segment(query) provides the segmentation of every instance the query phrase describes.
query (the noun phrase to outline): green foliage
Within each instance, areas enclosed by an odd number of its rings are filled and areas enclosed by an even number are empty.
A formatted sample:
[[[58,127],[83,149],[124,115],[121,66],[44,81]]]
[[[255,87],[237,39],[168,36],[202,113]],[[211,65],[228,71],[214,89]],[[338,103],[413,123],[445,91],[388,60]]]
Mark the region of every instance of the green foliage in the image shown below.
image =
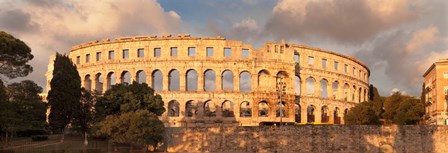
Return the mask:
[[[369,87],[369,102],[372,102],[373,104],[374,109],[377,116],[381,117],[384,112],[383,106],[384,104],[384,98],[380,96],[380,95],[376,87],[371,84]]]
[[[387,120],[393,121],[396,114],[397,114],[397,110],[400,105],[400,103],[404,101],[406,99],[410,97],[402,95],[400,92],[395,92],[390,96],[385,99],[384,106],[385,112],[383,117]]]
[[[417,124],[425,113],[425,109],[424,102],[423,104],[420,100],[412,98],[408,98],[401,102],[400,104],[396,112],[397,112],[395,116],[394,117],[394,123],[401,125]]]
[[[372,102],[363,102],[349,110],[347,114],[344,117],[345,124],[352,125],[376,125],[380,124],[379,118],[380,117],[376,114],[374,106]]]
[[[96,115],[98,121],[104,118],[108,115],[118,115],[125,112],[129,112],[138,110],[142,109],[147,110],[159,116],[165,112],[164,103],[160,95],[154,94],[154,90],[145,84],[138,84],[137,82],[133,82],[133,83],[129,85],[119,84],[112,86],[112,88],[105,93],[103,97],[99,97],[95,105]]]
[[[31,66],[26,63],[34,58],[31,53],[31,49],[22,41],[3,31],[0,31],[0,75],[3,75],[9,78],[23,77],[28,75],[33,70]]]
[[[95,95],[89,91],[83,88],[81,90],[81,97],[80,102],[76,107],[73,117],[72,126],[75,131],[78,131],[82,133],[88,132],[93,123],[94,114],[93,111],[93,107],[96,100],[96,95]]]
[[[164,125],[159,119],[158,117],[165,112],[164,103],[160,95],[156,95],[153,90],[145,84],[140,84],[134,82],[129,85],[119,84],[112,86],[112,88],[105,93],[103,97],[99,97],[95,105],[95,119],[97,122],[94,127],[96,130],[96,135],[102,135],[107,137],[112,141],[118,143],[137,143],[145,145],[154,145],[163,140]]]
[[[107,116],[104,120],[98,123],[99,129],[97,130],[97,134],[102,135],[107,135],[112,142],[119,143],[128,143],[132,142],[144,145],[155,145],[163,140],[164,127],[163,123],[159,120],[157,115],[147,110],[138,110],[136,111],[126,112],[120,115],[111,115]]]
[[[61,131],[69,124],[73,117],[75,110],[79,105],[81,96],[81,81],[76,67],[69,58],[68,56],[57,53],[54,63],[53,77],[50,83],[52,89],[49,91],[47,99],[50,106],[49,124],[53,131]]]

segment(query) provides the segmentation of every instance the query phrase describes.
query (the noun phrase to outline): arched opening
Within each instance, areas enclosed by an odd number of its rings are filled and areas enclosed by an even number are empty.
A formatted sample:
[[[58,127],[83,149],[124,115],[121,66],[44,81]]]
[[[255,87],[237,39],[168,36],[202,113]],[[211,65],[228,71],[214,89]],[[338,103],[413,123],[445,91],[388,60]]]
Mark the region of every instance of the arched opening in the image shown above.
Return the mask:
[[[315,122],[315,106],[313,105],[311,105],[307,107],[307,121],[308,123]]]
[[[300,85],[301,87],[301,82],[300,77],[296,76],[295,77],[295,94],[296,96],[300,96],[301,90]]]
[[[239,88],[241,92],[250,92],[251,90],[251,82],[252,84],[251,78],[251,74],[249,72],[245,71],[244,70],[241,74],[240,72],[239,81]]]
[[[89,91],[91,90],[91,79],[89,74],[85,76],[84,81],[84,88]]]
[[[333,99],[339,99],[338,95],[339,91],[338,92],[339,88],[339,84],[338,81],[334,81],[336,82],[333,82],[332,86],[333,90],[332,96],[333,94]]]
[[[321,98],[328,98],[328,91],[327,93],[328,81],[325,79],[323,79],[320,81],[321,85],[320,94]]]
[[[216,106],[214,102],[210,100],[208,102],[207,100],[204,104],[204,116],[209,117],[215,117],[216,115]]]
[[[179,103],[175,100],[173,100],[169,102],[168,105],[168,116],[171,117],[178,117],[179,115]]]
[[[224,72],[223,70],[222,77],[222,90],[225,91],[232,91],[234,90],[233,86],[234,88],[234,79],[233,72],[229,70],[225,70]]]
[[[276,78],[276,82],[277,88],[278,89],[282,91],[284,91],[284,90],[286,87],[286,82],[288,77],[287,73],[283,71],[279,71],[277,74]]]
[[[306,85],[307,95],[309,96],[313,96],[315,91],[314,92],[314,87],[315,79],[312,77],[310,77],[306,79]]]
[[[341,124],[341,117],[339,115],[339,109],[340,108],[336,107],[333,113],[334,119],[334,124]]]
[[[348,83],[344,84],[344,100],[347,101],[348,101],[349,86],[348,84],[347,84]]]
[[[368,90],[364,89],[364,101],[368,101],[367,91]]]
[[[146,83],[146,74],[143,70],[139,70],[136,74],[136,80],[139,84]]]
[[[222,109],[223,117],[234,117],[234,103],[230,101],[226,101],[222,103]]]
[[[280,104],[280,101],[277,105],[276,110],[276,117],[286,117],[287,115],[286,111],[285,102],[281,102]]]
[[[295,106],[294,111],[295,109],[295,121],[296,123],[300,123],[301,121],[301,106],[298,104],[293,105]]]
[[[343,113],[344,117],[348,114],[349,109],[348,111],[348,108],[344,110],[344,115]]]
[[[351,93],[352,93],[351,101],[354,102],[355,102],[355,98],[356,88],[357,87],[353,86],[353,89]]]
[[[179,75],[179,71],[175,69],[174,69],[170,71],[169,74],[168,90],[171,91],[179,91],[180,89],[180,82],[179,84],[180,79]]]
[[[107,89],[106,90],[110,89],[112,85],[115,85],[116,83],[116,78],[114,72],[110,72],[109,74],[108,72],[107,79]]]
[[[258,108],[259,112],[258,113],[259,117],[268,117],[269,113],[268,114],[269,110],[269,107],[266,101],[261,101],[259,104]]]
[[[153,70],[152,77],[152,85],[151,85],[154,90],[157,91],[162,91],[163,89],[163,75],[161,71],[159,70],[155,70],[154,72]]]
[[[198,75],[197,71],[196,71],[192,69],[190,70],[188,70],[186,74],[186,91],[197,91],[198,89]]]
[[[206,70],[204,73],[204,91],[215,91],[216,89],[216,74],[214,70]]]
[[[329,122],[329,120],[328,107],[324,105],[323,107],[322,105],[321,112],[321,122],[324,123]]]
[[[362,88],[359,88],[358,93],[358,100],[357,98],[358,102],[359,103],[360,103],[362,99],[361,100],[362,92]]]
[[[188,101],[185,106],[186,112],[186,116],[188,117],[192,117],[196,116],[197,112],[196,103],[193,102],[195,101],[190,100],[192,101]]]
[[[127,85],[131,84],[131,75],[128,71],[124,71],[121,73],[120,80],[121,78],[121,83]]]
[[[250,102],[245,101],[241,103],[240,106],[240,117],[250,117],[252,116],[252,112],[251,110],[252,106],[251,106]]]
[[[257,83],[259,90],[264,91],[269,90],[269,75],[270,75],[268,71],[266,70],[260,70],[258,74],[258,78]]]
[[[100,93],[104,92],[103,91],[103,80],[102,75],[101,73],[97,73],[95,76],[95,90]]]

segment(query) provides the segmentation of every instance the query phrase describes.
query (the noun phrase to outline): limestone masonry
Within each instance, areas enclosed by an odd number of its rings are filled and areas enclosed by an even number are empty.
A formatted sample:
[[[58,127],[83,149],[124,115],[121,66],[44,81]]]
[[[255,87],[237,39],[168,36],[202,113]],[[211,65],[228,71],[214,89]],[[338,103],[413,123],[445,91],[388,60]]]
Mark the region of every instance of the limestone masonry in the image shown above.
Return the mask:
[[[82,82],[82,86],[88,89],[103,92],[116,83],[144,82],[151,86],[163,98],[167,111],[160,117],[167,127],[179,127],[225,125],[255,126],[266,123],[310,123],[343,124],[343,115],[354,105],[368,99],[369,69],[361,62],[351,57],[332,52],[306,46],[279,42],[268,42],[260,48],[255,48],[240,41],[228,40],[222,37],[206,37],[198,38],[185,34],[175,36],[146,36],[126,37],[89,42],[72,47],[69,56],[77,66]],[[47,75],[47,89],[50,89],[49,84],[53,67],[51,61]]]

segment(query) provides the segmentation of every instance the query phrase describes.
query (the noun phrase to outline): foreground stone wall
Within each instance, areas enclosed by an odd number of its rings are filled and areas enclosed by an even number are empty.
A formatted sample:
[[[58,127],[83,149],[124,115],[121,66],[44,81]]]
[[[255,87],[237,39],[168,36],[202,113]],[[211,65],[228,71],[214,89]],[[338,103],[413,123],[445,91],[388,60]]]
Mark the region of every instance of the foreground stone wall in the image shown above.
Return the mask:
[[[167,143],[165,149],[170,152],[320,152],[354,152],[352,153],[364,152],[368,153],[373,152],[406,152],[417,153],[422,152],[427,153],[431,152],[442,153],[448,152],[448,126],[284,126],[282,127],[220,127],[198,128],[167,128],[166,134],[166,138]]]

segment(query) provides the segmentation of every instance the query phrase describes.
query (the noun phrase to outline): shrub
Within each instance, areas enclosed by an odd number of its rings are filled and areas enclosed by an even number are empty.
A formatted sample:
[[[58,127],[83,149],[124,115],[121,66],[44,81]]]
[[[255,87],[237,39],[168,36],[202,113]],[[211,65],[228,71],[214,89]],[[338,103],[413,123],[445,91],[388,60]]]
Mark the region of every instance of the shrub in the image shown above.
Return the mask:
[[[44,141],[48,140],[48,136],[46,135],[35,135],[31,137],[32,141]]]

